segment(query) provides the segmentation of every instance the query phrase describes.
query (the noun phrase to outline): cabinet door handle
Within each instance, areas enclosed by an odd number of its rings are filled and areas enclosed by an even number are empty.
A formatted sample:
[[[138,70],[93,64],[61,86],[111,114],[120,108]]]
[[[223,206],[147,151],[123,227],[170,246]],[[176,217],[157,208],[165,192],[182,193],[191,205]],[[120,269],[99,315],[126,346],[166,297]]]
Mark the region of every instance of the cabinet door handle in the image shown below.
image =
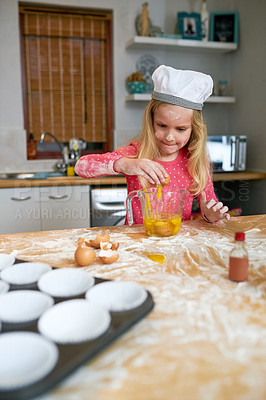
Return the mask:
[[[24,196],[22,197],[11,197],[11,200],[16,201],[25,201],[31,199],[31,196]]]
[[[68,195],[57,195],[53,196],[49,196],[49,199],[55,200],[59,200],[64,199],[68,197]]]
[[[115,202],[111,203],[99,202],[95,202],[94,207],[95,210],[99,210],[114,211],[118,211],[126,209],[126,207],[125,202]]]

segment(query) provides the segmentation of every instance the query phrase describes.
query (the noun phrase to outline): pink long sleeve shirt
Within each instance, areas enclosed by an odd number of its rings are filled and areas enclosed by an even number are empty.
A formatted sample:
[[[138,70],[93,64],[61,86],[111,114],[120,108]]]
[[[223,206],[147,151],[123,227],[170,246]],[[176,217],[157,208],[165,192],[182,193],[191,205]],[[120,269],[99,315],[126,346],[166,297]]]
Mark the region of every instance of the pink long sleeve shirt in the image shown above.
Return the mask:
[[[125,156],[137,156],[139,149],[139,145],[136,141],[129,145],[113,152],[102,154],[98,154],[86,155],[80,158],[76,164],[75,171],[78,175],[84,178],[100,177],[106,175],[118,175],[119,173],[114,170],[114,162],[119,159]],[[194,180],[189,173],[187,167],[188,158],[187,157],[187,148],[182,148],[179,152],[178,156],[175,160],[164,162],[166,161],[154,160],[162,165],[170,176],[170,183],[164,188],[161,190],[171,191],[184,189],[188,189]],[[135,224],[143,224],[141,207],[139,198],[135,198],[132,203],[133,207],[133,216]],[[191,213],[193,198],[189,191],[185,198],[182,220],[188,220],[191,218]],[[126,176],[128,194],[132,191],[142,189],[137,176],[135,175],[127,175]],[[213,184],[209,178],[205,188],[207,202],[212,199],[218,201],[214,192]],[[197,198],[200,207],[200,194]],[[126,216],[126,224],[128,224],[128,216]]]

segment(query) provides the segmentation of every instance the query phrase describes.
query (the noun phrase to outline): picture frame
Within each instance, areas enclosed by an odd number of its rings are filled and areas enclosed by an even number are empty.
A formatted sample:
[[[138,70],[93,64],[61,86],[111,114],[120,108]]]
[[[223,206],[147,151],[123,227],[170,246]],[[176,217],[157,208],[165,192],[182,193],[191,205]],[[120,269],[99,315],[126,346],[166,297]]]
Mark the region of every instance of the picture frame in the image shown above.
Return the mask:
[[[238,35],[239,15],[237,11],[233,12],[215,12],[211,13],[210,18],[210,41],[213,41],[229,43],[238,43]]]
[[[181,34],[183,39],[197,40],[201,40],[202,38],[201,23],[201,15],[198,13],[194,13],[181,12],[177,13],[178,26],[178,30],[179,34]]]

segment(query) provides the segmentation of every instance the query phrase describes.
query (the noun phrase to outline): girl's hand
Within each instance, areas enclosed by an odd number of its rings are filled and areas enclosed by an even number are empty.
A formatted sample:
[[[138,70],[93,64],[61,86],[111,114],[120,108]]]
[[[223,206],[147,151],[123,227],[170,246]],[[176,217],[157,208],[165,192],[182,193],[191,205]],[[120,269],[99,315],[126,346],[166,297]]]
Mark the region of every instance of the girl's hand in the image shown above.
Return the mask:
[[[229,220],[230,216],[227,212],[229,207],[225,206],[224,206],[222,202],[216,202],[213,198],[209,201],[206,200],[206,194],[204,191],[201,193],[200,206],[202,214],[206,217],[206,219],[210,222],[215,222],[219,221],[223,219]]]
[[[129,175],[135,175],[140,176],[144,178],[149,182],[154,185],[159,185],[165,182],[165,178],[169,176],[162,165],[154,161],[147,159],[135,159],[123,157],[117,160],[116,160],[114,164],[114,168],[116,172],[120,172]]]

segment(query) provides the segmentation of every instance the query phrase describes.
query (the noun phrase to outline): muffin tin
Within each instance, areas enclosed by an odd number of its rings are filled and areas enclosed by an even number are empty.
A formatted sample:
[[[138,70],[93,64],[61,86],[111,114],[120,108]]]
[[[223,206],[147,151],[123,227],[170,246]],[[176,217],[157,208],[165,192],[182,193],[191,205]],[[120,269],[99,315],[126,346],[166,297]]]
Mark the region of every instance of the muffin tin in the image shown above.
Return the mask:
[[[51,389],[84,363],[90,360],[149,313],[154,307],[152,295],[140,286],[132,282],[111,281],[93,277],[81,269],[70,268],[54,269],[49,266],[41,265],[37,266],[39,272],[32,277],[30,271],[33,266],[17,259],[12,266],[11,259],[3,257],[5,266],[0,272],[0,281],[2,290],[0,296],[0,399],[7,400],[20,399],[26,400],[42,394]],[[25,270],[26,284],[21,272]]]

